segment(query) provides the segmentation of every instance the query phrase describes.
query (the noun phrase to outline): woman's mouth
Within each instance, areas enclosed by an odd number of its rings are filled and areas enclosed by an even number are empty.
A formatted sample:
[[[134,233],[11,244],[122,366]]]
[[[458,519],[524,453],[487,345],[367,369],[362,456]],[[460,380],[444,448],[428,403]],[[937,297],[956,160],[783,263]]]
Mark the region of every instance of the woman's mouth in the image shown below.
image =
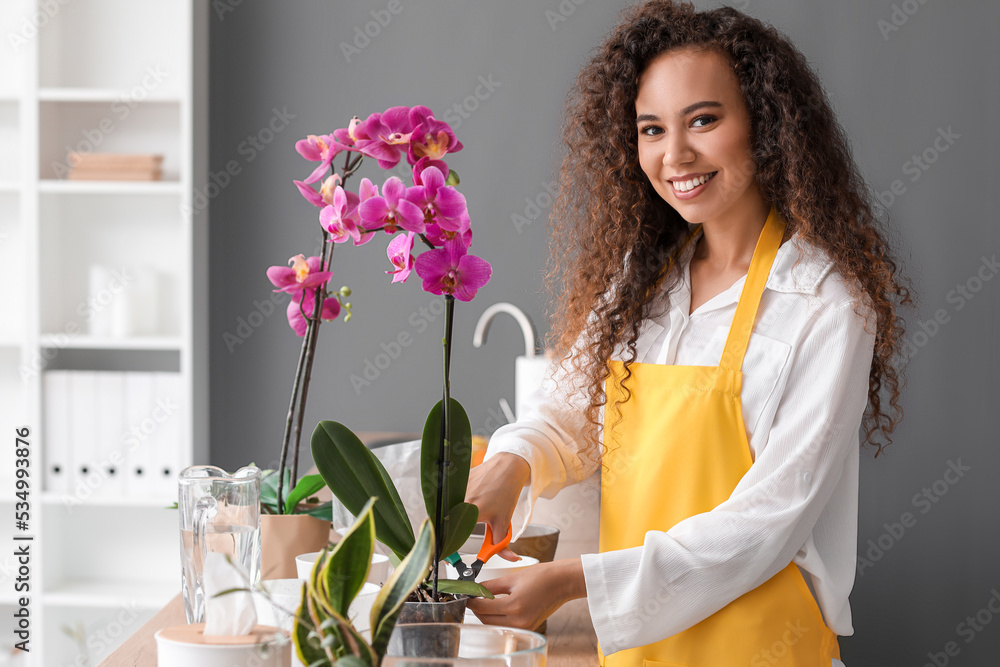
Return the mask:
[[[689,199],[695,197],[705,189],[706,185],[718,172],[712,172],[684,181],[670,181],[676,195],[681,199]]]

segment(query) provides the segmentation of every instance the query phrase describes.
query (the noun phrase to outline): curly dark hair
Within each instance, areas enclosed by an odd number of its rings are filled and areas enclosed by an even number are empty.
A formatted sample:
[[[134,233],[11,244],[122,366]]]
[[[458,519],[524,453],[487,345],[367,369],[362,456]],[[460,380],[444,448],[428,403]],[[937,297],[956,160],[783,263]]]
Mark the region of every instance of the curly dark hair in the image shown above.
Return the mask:
[[[901,373],[894,365],[901,357],[905,323],[897,307],[913,303],[909,281],[901,275],[887,240],[887,226],[876,217],[877,201],[854,164],[846,135],[836,119],[819,80],[795,46],[773,27],[727,6],[698,13],[689,2],[654,0],[624,9],[622,19],[580,72],[567,100],[563,141],[568,149],[561,166],[558,192],[551,216],[550,255],[546,284],[553,295],[549,344],[578,381],[573,383],[585,397],[587,417],[596,444],[609,356],[621,344],[626,368],[635,361],[638,334],[669,258],[690,228],[686,220],[656,192],[641,168],[638,157],[635,103],[641,74],[656,56],[680,48],[716,50],[725,56],[736,76],[749,112],[751,145],[759,193],[786,218],[785,239],[799,231],[804,239],[827,252],[850,288],[857,313],[866,294],[877,322],[862,445],[877,445],[876,457],[892,440],[888,437],[903,416],[900,406]],[[883,391],[887,392],[893,416],[883,409]],[[887,442],[875,442],[880,430]]]

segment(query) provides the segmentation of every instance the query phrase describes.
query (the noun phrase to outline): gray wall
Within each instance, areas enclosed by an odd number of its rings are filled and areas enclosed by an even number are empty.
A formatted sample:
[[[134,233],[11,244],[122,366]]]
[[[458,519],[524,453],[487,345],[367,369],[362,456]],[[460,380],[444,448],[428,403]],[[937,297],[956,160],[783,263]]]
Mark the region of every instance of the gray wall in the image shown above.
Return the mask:
[[[863,458],[858,555],[873,559],[858,578],[852,597],[856,635],[841,641],[847,665],[994,665],[1000,652],[1000,619],[986,608],[992,595],[1000,602],[1000,451],[997,447],[999,280],[978,281],[997,272],[982,263],[998,252],[998,85],[1000,55],[993,32],[1000,19],[997,2],[857,0],[801,3],[790,0],[746,0],[735,5],[788,33],[818,70],[853,142],[857,160],[874,188],[887,192],[898,179],[890,211],[900,233],[899,249],[922,301],[909,336],[915,347],[905,399],[906,418],[885,456]],[[298,347],[280,307],[237,346],[225,341],[271,292],[264,269],[317,245],[316,210],[302,200],[290,181],[311,171],[293,149],[295,139],[346,125],[348,119],[399,104],[427,104],[439,114],[473,96],[482,76],[500,84],[454,127],[467,147],[450,162],[462,175],[476,234],[473,248],[493,263],[496,276],[474,302],[457,307],[453,389],[469,410],[474,429],[492,431],[498,398],[513,400],[513,357],[520,352],[520,338],[511,319],[498,320],[485,349],[471,346],[473,324],[488,304],[506,299],[524,308],[544,332],[540,274],[545,259],[546,215],[518,232],[511,220],[554,174],[564,93],[625,2],[561,2],[568,19],[550,27],[545,11],[559,12],[559,0],[476,3],[445,0],[410,2],[348,63],[341,49],[387,2],[243,1],[214,8],[211,29],[211,169],[217,173],[235,159],[242,170],[211,201],[211,448],[213,462],[227,467],[272,461],[277,453]],[[334,418],[358,429],[417,430],[439,391],[441,318],[420,334],[410,318],[433,300],[415,284],[391,286],[382,276],[384,241],[337,255],[335,283],[354,287],[355,320],[324,325],[306,422],[307,434],[319,419]],[[402,331],[415,341],[358,396],[348,380]],[[268,125],[276,107],[296,116],[262,151],[252,154],[242,142]],[[934,151],[936,136],[949,130],[957,136],[943,153]],[[927,151],[927,170],[913,171],[912,158]],[[362,173],[380,181],[386,175],[372,163]],[[960,478],[946,471],[958,462],[968,468]]]

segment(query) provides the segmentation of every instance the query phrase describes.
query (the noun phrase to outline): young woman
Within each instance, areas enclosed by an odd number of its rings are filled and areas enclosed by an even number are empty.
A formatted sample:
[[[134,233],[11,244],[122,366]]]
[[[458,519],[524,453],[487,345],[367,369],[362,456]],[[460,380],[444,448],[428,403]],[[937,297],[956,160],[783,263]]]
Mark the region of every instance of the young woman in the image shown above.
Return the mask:
[[[563,136],[568,148],[552,222],[552,283],[561,286],[553,317],[553,339],[560,364],[536,396],[535,409],[494,433],[485,462],[473,470],[468,495],[495,534],[505,534],[523,486],[528,485],[527,506],[601,470],[600,553],[544,564],[485,584],[501,598],[470,600],[470,608],[486,623],[533,628],[568,599],[587,596],[605,666],[840,665],[837,636],[853,634],[848,598],[855,576],[859,441],[881,448],[899,419],[899,375],[893,364],[904,333],[896,306],[910,302],[866,186],[852,161],[849,144],[804,56],[778,31],[729,7],[698,13],[687,3],[656,0],[631,8],[580,75]],[[517,517],[515,537],[527,519]],[[894,417],[882,408],[885,394]]]

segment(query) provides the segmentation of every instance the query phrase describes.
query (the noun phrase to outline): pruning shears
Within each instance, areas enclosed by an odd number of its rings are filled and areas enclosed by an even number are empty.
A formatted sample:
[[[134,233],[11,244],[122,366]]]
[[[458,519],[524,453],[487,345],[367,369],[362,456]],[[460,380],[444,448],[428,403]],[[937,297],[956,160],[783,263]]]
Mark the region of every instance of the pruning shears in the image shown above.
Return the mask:
[[[497,543],[494,543],[492,530],[487,523],[483,546],[479,552],[476,559],[470,566],[466,566],[457,552],[444,559],[458,571],[460,580],[475,581],[483,566],[488,560],[509,545],[512,537],[512,525],[508,525],[508,530],[505,537]]]

